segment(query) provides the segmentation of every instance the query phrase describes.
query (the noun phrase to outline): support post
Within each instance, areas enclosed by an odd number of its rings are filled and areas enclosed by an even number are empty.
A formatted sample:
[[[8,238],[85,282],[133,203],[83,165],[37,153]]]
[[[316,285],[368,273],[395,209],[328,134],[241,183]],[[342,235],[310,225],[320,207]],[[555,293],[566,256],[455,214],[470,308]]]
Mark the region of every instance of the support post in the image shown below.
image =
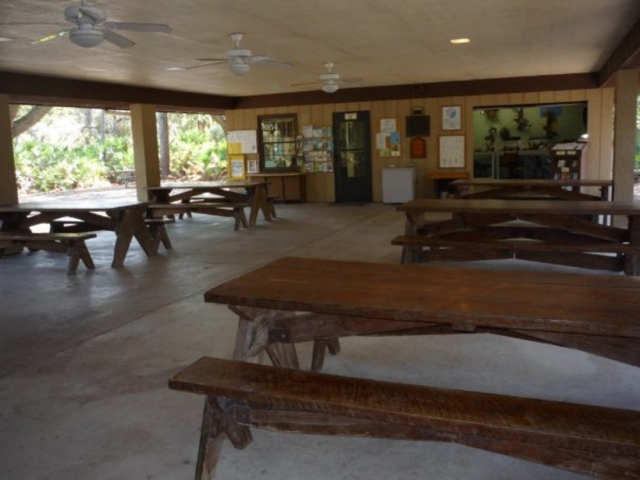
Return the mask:
[[[13,148],[13,143],[9,103],[7,95],[0,95],[0,205],[6,205],[18,203],[18,191],[16,175],[16,169]]]
[[[615,90],[614,139],[614,147],[613,178],[614,182],[613,195],[613,201],[632,201],[633,199],[636,138],[636,125],[638,85],[638,69],[628,69],[618,71],[615,76]]]
[[[155,106],[143,104],[131,104],[131,111],[132,133],[133,139],[137,198],[141,201],[148,201],[147,186],[160,186],[160,170],[158,148],[156,113]]]

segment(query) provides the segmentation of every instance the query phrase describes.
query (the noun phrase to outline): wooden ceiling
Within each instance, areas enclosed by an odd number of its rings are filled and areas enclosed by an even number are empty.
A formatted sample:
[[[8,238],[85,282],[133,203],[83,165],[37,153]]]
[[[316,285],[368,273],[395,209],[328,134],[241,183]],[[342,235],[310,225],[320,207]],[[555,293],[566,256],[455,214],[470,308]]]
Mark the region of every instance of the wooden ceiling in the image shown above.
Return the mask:
[[[64,8],[80,2],[53,0],[3,0],[0,4],[0,36],[14,40],[0,43],[0,92],[16,93],[25,78],[32,78],[31,95],[42,85],[42,94],[47,97],[56,81],[38,82],[45,77],[126,85],[140,91],[177,92],[197,103],[207,97],[214,108],[229,108],[253,97],[305,95],[312,99],[341,98],[344,87],[335,95],[319,91],[319,84],[292,86],[299,83],[314,82],[324,70],[324,63],[331,60],[342,78],[358,78],[360,86],[349,91],[373,92],[380,87],[408,90],[433,85],[458,85],[462,82],[484,82],[521,77],[595,78],[595,84],[603,85],[619,67],[638,67],[640,2],[633,0],[410,0],[389,3],[381,0],[324,0],[320,2],[229,0],[152,1],[96,0],[88,4],[104,9],[109,20],[170,24],[172,34],[118,31],[137,43],[132,48],[122,49],[105,41],[93,48],[78,47],[66,35],[43,43],[31,43],[47,35],[72,26],[63,19]],[[293,65],[290,69],[254,64],[248,74],[234,77],[226,64],[206,66],[199,58],[221,57],[232,45],[230,33],[244,32],[242,47]],[[451,38],[469,37],[471,44],[455,46],[448,42]]]

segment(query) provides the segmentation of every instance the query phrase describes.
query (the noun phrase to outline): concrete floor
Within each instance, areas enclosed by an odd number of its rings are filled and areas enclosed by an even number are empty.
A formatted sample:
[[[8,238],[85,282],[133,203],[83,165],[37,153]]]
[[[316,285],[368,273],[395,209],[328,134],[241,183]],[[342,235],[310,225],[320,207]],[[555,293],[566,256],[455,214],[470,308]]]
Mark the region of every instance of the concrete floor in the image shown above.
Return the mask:
[[[204,355],[231,358],[237,318],[224,307],[203,303],[204,290],[284,255],[397,263],[400,251],[389,240],[403,230],[403,217],[388,205],[343,206],[309,205],[278,205],[279,218],[270,224],[260,220],[258,227],[234,233],[231,220],[199,216],[168,226],[174,249],[148,260],[136,243],[132,246],[123,269],[109,268],[114,234],[105,231],[88,244],[97,266],[94,272],[80,266],[76,276],[66,276],[66,257],[44,252],[16,255],[0,259],[0,478],[5,480],[88,479],[193,479],[203,398],[167,389],[167,379],[182,367]],[[479,334],[420,338],[343,338],[341,355],[327,358],[326,372],[627,408],[640,409],[640,369],[579,352],[517,340]],[[280,434],[254,430],[254,444],[240,452],[225,444],[216,478],[224,480],[342,479],[357,480],[421,479],[444,480],[579,479],[583,476],[453,444],[409,442]],[[566,271],[572,270],[512,261],[475,263],[478,268],[519,268]],[[311,345],[301,345],[301,358],[309,362]]]

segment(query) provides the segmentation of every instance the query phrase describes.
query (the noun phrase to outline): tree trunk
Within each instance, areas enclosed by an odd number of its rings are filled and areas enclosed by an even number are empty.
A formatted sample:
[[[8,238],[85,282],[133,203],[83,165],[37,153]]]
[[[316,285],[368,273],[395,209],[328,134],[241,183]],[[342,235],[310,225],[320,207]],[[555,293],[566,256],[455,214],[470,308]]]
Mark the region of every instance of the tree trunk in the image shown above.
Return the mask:
[[[170,160],[169,137],[169,129],[168,116],[166,112],[158,112],[157,116],[158,120],[159,151],[160,163],[161,177],[166,178],[170,172]]]
[[[225,135],[225,137],[227,132],[226,127],[226,116],[224,115],[211,115],[213,120],[219,124],[222,128],[223,131]]]
[[[15,118],[18,110],[18,106],[12,106],[10,110],[12,118],[12,134],[15,139],[17,137],[39,122],[53,107],[49,106],[37,106],[32,107],[26,114],[16,119]]]

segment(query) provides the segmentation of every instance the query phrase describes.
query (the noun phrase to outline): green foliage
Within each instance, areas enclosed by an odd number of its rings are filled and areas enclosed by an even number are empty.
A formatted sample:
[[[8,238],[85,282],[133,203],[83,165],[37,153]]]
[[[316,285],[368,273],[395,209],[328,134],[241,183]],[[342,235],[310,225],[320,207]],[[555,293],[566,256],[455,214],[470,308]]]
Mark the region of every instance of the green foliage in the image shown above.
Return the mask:
[[[95,187],[121,181],[117,171],[134,168],[134,159],[129,112],[109,112],[101,110],[64,108],[54,108],[37,124],[14,140],[14,152],[19,189],[22,193]],[[209,115],[169,114],[169,129],[171,168],[171,176],[179,178],[186,177],[191,180],[213,180],[226,178],[226,138],[222,127]],[[28,110],[29,106],[21,106],[19,115]]]
[[[227,177],[227,147],[224,132],[218,123],[213,121],[210,115],[201,115],[169,114],[169,120],[170,130],[169,134],[170,142],[171,172],[173,176],[184,177],[193,180],[220,180]]]

